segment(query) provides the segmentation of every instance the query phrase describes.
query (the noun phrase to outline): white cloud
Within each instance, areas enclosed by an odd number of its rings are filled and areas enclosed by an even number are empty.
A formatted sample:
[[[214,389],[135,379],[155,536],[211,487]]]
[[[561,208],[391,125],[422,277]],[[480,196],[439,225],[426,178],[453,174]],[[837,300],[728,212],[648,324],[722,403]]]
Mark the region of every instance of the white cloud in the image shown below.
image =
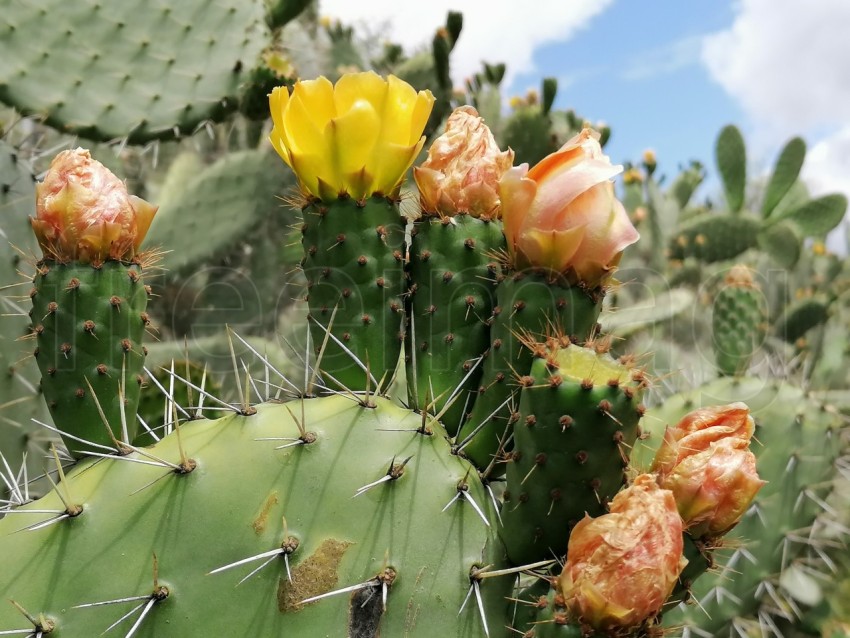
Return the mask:
[[[837,191],[850,193],[850,124],[833,134],[821,140],[811,147],[807,155],[803,170],[803,176],[813,195],[821,195]]]
[[[321,0],[321,14],[340,19],[345,23],[362,24],[373,29],[386,23],[389,27],[385,35],[387,39],[403,44],[408,52],[430,42],[436,28],[444,24],[448,10],[462,11],[464,18],[463,31],[452,56],[452,76],[457,85],[462,85],[463,79],[481,70],[481,61],[507,63],[509,69],[504,85],[509,86],[512,77],[519,73],[534,70],[533,55],[535,50],[546,43],[567,40],[611,4],[614,0],[535,0],[524,6],[512,0],[433,0],[429,2],[402,2],[398,0]]]
[[[808,0],[801,2],[786,0],[740,0],[735,21],[729,29],[706,37],[702,53],[703,60],[714,79],[733,97],[737,99],[759,125],[768,126],[785,133],[805,131],[813,127],[842,124],[850,119],[850,5],[847,0]]]

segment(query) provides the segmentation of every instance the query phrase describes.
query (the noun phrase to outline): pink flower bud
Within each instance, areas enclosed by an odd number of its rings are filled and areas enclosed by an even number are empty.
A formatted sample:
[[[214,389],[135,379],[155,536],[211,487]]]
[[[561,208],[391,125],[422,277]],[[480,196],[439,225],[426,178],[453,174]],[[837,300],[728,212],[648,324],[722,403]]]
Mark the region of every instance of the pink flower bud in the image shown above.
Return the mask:
[[[125,184],[99,162],[92,159],[88,150],[78,148],[61,152],[54,158],[42,183],[36,184],[36,218],[31,220],[32,226],[46,259],[52,259],[62,262],[71,261],[102,263],[105,259],[122,260],[133,260],[158,208],[141,199],[128,194]]]
[[[653,462],[652,471],[657,472],[659,485],[673,492],[680,513],[689,532],[696,537],[715,537],[723,535],[737,523],[765,482],[758,477],[755,458],[749,447],[755,425],[745,403],[699,409],[688,414],[674,427],[668,427],[661,445]]]
[[[414,169],[414,176],[419,189],[422,207],[425,212],[451,216],[458,213],[466,213],[475,217],[486,216],[493,218],[500,215],[498,183],[505,172],[512,167],[514,154],[511,150],[502,152],[484,121],[472,106],[460,106],[448,118],[445,132],[433,142],[422,165]]]
[[[615,496],[608,513],[593,519],[587,516],[575,526],[570,537],[566,564],[559,578],[558,587],[571,616],[597,630],[626,629],[638,627],[657,614],[670,594],[686,561],[683,557],[682,525],[672,493],[659,487],[651,475],[644,474],[637,477],[632,485]]]
[[[499,188],[505,231],[509,250],[516,266],[542,268],[567,274],[569,278],[593,288],[608,280],[618,264],[624,249],[638,240],[639,236],[621,203],[616,199],[611,179],[622,171],[622,166],[614,166],[602,153],[597,133],[585,128],[558,151],[546,157],[530,170],[526,164],[510,169],[500,181]]]

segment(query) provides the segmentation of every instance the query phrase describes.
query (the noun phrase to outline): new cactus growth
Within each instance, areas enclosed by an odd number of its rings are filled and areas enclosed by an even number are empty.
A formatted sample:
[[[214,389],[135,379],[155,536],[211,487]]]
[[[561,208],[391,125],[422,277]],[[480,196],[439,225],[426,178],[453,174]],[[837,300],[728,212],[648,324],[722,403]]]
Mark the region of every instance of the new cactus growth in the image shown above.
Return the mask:
[[[629,454],[638,434],[638,422],[645,411],[641,401],[646,378],[641,370],[617,362],[605,353],[552,339],[550,343],[535,346],[537,356],[528,375],[516,381],[523,389],[514,430],[514,450],[508,455],[506,488],[501,533],[509,558],[518,565],[565,553],[569,536],[566,532],[587,515],[596,516],[604,513],[609,502],[626,481]]]
[[[498,254],[504,250],[497,182],[511,166],[513,156],[510,151],[501,152],[486,125],[472,107],[460,107],[448,120],[446,131],[430,146],[428,158],[413,171],[421,196],[422,218],[413,224],[409,249],[409,319],[406,331],[408,392],[412,406],[439,414],[452,435],[457,434],[481,375],[480,360],[489,343],[488,319],[492,313],[494,290],[499,267]]]
[[[317,349],[328,340],[321,364],[331,387],[358,390],[390,384],[398,364],[403,338],[403,278],[404,224],[398,208],[400,183],[424,143],[422,133],[434,100],[429,92],[417,92],[394,76],[384,80],[372,72],[346,75],[334,85],[324,78],[296,83],[291,96],[285,87],[277,87],[269,98],[274,125],[271,138],[274,147],[296,174],[306,203],[302,206],[304,261],[312,334]]]
[[[33,283],[31,320],[36,345],[34,354],[42,375],[42,390],[54,421],[61,426],[67,449],[76,457],[114,445],[116,439],[128,443],[135,437],[138,399],[144,358],[142,339],[150,320],[145,311],[149,292],[143,280],[139,249],[157,209],[141,199],[129,196],[123,183],[82,149],[59,153],[42,183],[37,186],[36,216],[31,222],[43,253]]]

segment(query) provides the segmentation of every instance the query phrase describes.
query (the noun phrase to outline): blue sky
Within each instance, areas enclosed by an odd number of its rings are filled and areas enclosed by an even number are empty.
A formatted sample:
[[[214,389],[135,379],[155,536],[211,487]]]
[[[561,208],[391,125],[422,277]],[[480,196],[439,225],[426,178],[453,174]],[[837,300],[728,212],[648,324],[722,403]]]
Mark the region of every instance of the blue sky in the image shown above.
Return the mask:
[[[643,149],[653,147],[665,167],[673,168],[692,157],[704,160],[711,157],[714,137],[722,125],[745,119],[741,109],[710,76],[700,59],[702,37],[730,25],[732,18],[731,8],[727,2],[715,0],[656,0],[641,2],[621,0],[599,15],[568,41],[551,43],[540,48],[534,54],[534,69],[514,77],[508,92],[522,95],[527,88],[539,85],[540,77],[551,76],[559,79],[559,87],[556,108],[573,108],[592,121],[604,120],[612,126],[613,134],[606,150],[616,162],[639,157]]]
[[[506,98],[539,87],[543,76],[560,78],[557,108],[573,108],[591,121],[604,120],[612,126],[613,135],[607,150],[614,162],[638,158],[646,147],[656,150],[661,172],[675,173],[678,165],[699,158],[713,174],[713,142],[720,127],[733,121],[745,132],[751,175],[764,174],[786,139],[801,134],[810,146],[803,174],[814,194],[838,191],[850,194],[850,0],[524,0],[431,0],[427,3],[397,0],[320,0],[323,14],[379,32],[384,30],[412,51],[427,44],[450,8],[464,12],[464,29],[452,58],[452,73],[457,85],[480,68],[481,60],[507,62]]]

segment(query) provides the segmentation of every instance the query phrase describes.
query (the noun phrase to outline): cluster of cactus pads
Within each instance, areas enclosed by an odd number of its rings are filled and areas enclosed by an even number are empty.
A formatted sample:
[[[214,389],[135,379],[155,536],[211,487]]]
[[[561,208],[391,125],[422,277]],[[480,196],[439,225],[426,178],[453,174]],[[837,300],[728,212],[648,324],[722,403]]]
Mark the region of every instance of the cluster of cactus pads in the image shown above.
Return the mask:
[[[205,384],[170,368],[162,424],[137,419],[148,289],[143,279],[152,257],[139,249],[155,212],[81,150],[62,152],[39,188],[33,228],[43,253],[36,263],[30,318],[44,397],[69,455],[55,451],[50,493],[33,503],[14,481],[0,526],[0,594],[14,603],[0,609],[0,635],[88,637],[108,632],[129,636],[504,636],[661,636],[666,613],[688,598],[761,487],[750,445],[754,431],[769,458],[771,419],[790,418],[791,412],[768,403],[763,421],[755,422],[741,401],[755,396],[748,385],[729,387],[712,408],[689,398],[660,425],[671,425],[662,436],[642,421],[648,376],[631,357],[613,358],[596,322],[624,250],[638,238],[609,180],[620,171],[602,155],[597,136],[587,129],[533,167],[516,166],[472,108],[457,109],[415,173],[422,213],[411,223],[399,211],[401,182],[420,151],[434,98],[390,76],[346,74],[334,85],[323,78],[273,90],[271,142],[299,180],[310,331],[304,378],[292,379],[256,350],[266,370],[257,378],[235,365],[241,401],[226,403]],[[781,507],[801,484],[781,480],[773,458],[770,488],[763,490],[760,507]],[[798,469],[813,472],[811,456],[801,447]],[[741,601],[754,586],[752,578],[741,578]],[[172,401],[180,384],[189,404]],[[407,397],[392,394],[406,376]],[[645,458],[632,464],[632,451],[642,447]],[[799,419],[800,445],[811,444]]]

